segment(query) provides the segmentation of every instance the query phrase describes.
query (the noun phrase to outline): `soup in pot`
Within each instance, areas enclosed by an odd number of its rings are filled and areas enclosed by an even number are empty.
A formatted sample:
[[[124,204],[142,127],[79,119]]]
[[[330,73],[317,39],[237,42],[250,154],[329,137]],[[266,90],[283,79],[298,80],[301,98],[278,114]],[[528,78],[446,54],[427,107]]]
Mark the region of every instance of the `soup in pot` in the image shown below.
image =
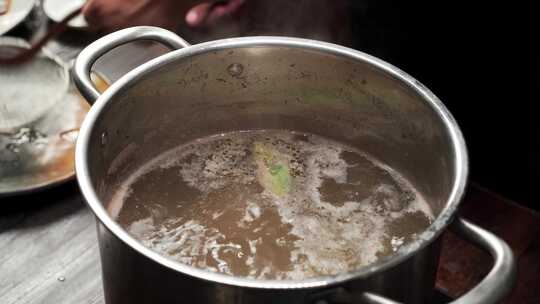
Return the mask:
[[[382,257],[393,254],[402,246],[412,241],[429,226],[433,219],[432,213],[422,196],[408,181],[383,163],[355,148],[320,136],[281,130],[258,130],[220,134],[192,141],[162,154],[133,173],[116,192],[108,206],[109,211],[126,230],[144,245],[169,258],[195,267],[231,275],[263,279],[302,279],[351,271],[373,263]]]

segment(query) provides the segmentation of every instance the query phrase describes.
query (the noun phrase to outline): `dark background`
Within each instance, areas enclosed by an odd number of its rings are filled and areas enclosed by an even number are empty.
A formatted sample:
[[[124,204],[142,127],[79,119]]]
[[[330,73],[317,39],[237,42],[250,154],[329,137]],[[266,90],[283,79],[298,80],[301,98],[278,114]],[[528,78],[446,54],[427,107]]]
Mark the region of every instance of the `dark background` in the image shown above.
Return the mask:
[[[539,80],[539,58],[535,41],[540,37],[534,9],[517,2],[445,1],[333,0],[247,0],[241,11],[234,17],[205,31],[181,31],[181,35],[193,43],[226,37],[254,35],[282,35],[318,39],[345,45],[373,55],[393,64],[410,74],[431,89],[445,104],[453,114],[462,129],[468,146],[470,157],[471,180],[533,209],[540,210],[536,190],[540,175],[540,165],[536,158],[540,151],[540,134],[537,115]]]
[[[528,14],[535,11],[515,3],[481,3],[451,2],[443,4],[436,1],[432,3],[401,1],[352,1],[348,3],[352,16],[353,47],[379,57],[403,69],[429,87],[445,104],[453,114],[463,131],[470,152],[471,179],[501,194],[537,210],[540,206],[537,202],[537,186],[540,169],[538,157],[540,150],[540,134],[537,111],[539,80],[539,58],[535,42],[539,36],[537,22]]]

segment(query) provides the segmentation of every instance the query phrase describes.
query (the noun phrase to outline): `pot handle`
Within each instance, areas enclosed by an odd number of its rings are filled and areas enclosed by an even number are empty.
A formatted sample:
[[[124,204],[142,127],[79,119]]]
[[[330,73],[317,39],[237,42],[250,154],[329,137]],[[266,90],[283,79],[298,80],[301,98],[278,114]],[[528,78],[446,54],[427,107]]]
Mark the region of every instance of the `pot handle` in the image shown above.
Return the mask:
[[[451,230],[466,240],[480,247],[488,252],[494,260],[492,269],[478,285],[464,295],[449,303],[454,304],[488,304],[500,302],[514,287],[516,276],[516,262],[511,248],[501,239],[490,232],[479,227],[462,218],[457,218],[450,227]],[[363,294],[362,299],[366,304],[397,304],[399,303],[374,294],[367,292]]]
[[[148,26],[137,26],[120,30],[105,36],[93,42],[80,52],[76,60],[73,70],[73,80],[78,89],[86,100],[92,105],[100,95],[90,78],[91,68],[97,59],[109,51],[119,46],[133,41],[144,40],[149,40],[161,43],[173,50],[175,50],[190,46],[190,44],[172,32],[161,28]]]

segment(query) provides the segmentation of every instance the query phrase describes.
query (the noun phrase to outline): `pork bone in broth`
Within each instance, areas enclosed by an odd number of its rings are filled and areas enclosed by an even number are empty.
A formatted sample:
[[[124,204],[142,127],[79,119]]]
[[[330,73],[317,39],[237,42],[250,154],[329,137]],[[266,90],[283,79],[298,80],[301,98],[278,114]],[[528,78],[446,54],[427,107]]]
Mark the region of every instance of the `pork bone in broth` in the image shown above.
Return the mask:
[[[269,279],[301,279],[350,271],[375,262],[380,258],[393,253],[429,226],[432,216],[428,206],[418,192],[405,180],[384,165],[352,147],[314,135],[278,130],[267,130],[230,133],[203,138],[178,147],[159,156],[131,175],[113,197],[109,207],[112,214],[125,229],[146,246],[173,260],[208,270],[239,276]]]

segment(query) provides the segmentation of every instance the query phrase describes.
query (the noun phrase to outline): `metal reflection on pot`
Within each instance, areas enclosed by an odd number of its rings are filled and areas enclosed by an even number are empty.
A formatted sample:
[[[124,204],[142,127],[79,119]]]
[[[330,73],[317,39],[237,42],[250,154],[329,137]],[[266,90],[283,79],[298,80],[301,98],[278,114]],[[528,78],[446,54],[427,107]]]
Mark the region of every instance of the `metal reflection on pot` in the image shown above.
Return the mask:
[[[251,37],[220,40],[191,46],[171,32],[149,27],[138,27],[117,32],[98,40],[80,53],[75,66],[75,81],[84,96],[94,104],[81,128],[76,153],[77,176],[84,196],[97,218],[106,302],[110,303],[194,302],[203,303],[310,303],[340,299],[346,303],[391,303],[389,299],[411,303],[427,303],[434,285],[441,233],[449,227],[489,251],[495,260],[494,268],[478,286],[459,299],[458,303],[494,303],[509,292],[515,273],[515,263],[509,247],[494,235],[461,219],[453,221],[465,188],[468,166],[464,141],[456,122],[436,96],[406,73],[372,56],[340,46],[311,40],[277,37]],[[414,239],[395,252],[361,267],[303,278],[256,278],[219,273],[179,262],[144,245],[118,223],[107,209],[123,212],[118,204],[109,206],[129,177],[167,151],[218,134],[228,134],[246,130],[287,130],[302,134],[312,134],[358,150],[378,160],[411,184],[424,200],[433,214],[432,223]],[[148,39],[158,41],[175,50],[142,65],[124,76],[101,95],[92,87],[89,77],[90,67],[101,54],[127,41]],[[290,158],[271,152],[269,158],[277,160],[258,182],[259,187],[273,188],[278,197],[292,191],[287,182],[291,180]],[[152,187],[164,187],[173,178],[160,180],[160,184],[144,183],[141,177],[138,194],[146,197],[142,205],[152,202]],[[242,63],[242,73],[230,73],[230,65]],[[187,194],[191,188],[175,185],[170,188]],[[257,208],[253,207],[247,217],[257,217]],[[159,207],[155,218],[163,219]],[[107,134],[107,141],[102,145],[102,134]],[[249,195],[251,190],[246,188],[242,193]],[[293,222],[300,215],[291,216]],[[135,286],[149,286],[141,290]],[[340,194],[347,189],[332,192]]]

